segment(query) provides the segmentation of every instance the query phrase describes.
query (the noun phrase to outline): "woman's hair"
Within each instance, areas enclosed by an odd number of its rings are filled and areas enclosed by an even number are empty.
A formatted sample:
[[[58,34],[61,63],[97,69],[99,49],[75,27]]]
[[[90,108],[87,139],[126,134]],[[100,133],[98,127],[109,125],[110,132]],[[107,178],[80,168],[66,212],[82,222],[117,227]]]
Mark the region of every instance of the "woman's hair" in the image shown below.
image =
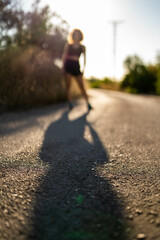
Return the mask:
[[[84,36],[81,30],[77,29],[75,29],[69,34],[69,38],[68,39],[70,43],[73,43],[74,39],[76,34],[79,34],[79,41],[81,42],[83,40]]]

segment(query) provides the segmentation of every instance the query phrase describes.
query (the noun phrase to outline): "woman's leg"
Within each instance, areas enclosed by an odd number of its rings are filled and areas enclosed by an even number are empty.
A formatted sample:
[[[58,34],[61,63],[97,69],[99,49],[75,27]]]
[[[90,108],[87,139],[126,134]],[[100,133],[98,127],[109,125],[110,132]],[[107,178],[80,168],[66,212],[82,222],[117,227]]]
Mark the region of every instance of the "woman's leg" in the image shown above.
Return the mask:
[[[88,110],[89,112],[92,108],[93,109],[88,100],[88,96],[85,89],[83,80],[83,76],[81,75],[80,75],[76,77],[76,80],[81,91],[85,99],[87,104]]]
[[[88,96],[85,89],[83,81],[83,77],[84,76],[80,75],[75,77],[79,87],[87,103],[88,103]]]
[[[70,90],[71,84],[71,75],[67,73],[65,73],[65,75],[66,89],[67,98],[68,102],[70,111],[73,107],[71,100],[71,94]]]
[[[65,73],[65,77],[66,89],[67,98],[68,102],[71,102],[71,95],[70,91],[71,85],[71,75],[67,73]]]

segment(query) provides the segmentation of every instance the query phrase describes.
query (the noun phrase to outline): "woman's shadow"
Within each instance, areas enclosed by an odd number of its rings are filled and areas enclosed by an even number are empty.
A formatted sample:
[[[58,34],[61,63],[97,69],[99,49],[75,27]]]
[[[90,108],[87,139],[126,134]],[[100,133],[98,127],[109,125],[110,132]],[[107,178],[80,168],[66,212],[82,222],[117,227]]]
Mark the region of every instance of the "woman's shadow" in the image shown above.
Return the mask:
[[[33,230],[28,239],[59,240],[69,240],[73,239],[78,240],[98,240],[125,239],[123,224],[122,208],[109,182],[104,178],[99,176],[98,168],[109,161],[109,157],[98,135],[91,125],[87,120],[87,113],[74,120],[69,120],[68,112],[64,112],[60,119],[55,122],[51,123],[46,131],[43,144],[39,155],[43,162],[50,167],[46,174],[41,180],[36,193],[36,201],[34,206],[33,219]]]

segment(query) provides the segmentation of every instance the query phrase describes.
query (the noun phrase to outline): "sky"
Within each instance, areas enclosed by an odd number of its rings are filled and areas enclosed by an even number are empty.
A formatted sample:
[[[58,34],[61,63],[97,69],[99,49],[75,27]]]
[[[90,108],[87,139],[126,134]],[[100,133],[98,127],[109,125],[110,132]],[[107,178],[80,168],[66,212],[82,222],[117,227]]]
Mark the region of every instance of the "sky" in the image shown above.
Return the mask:
[[[48,4],[52,10],[60,14],[63,19],[67,21],[70,26],[70,30],[77,28],[81,29],[84,34],[84,39],[83,43],[86,47],[87,61],[85,75],[87,77],[93,76],[97,78],[105,78],[103,77],[115,78],[119,80],[124,76],[125,71],[123,63],[127,56],[137,55],[142,58],[145,64],[154,63],[157,54],[160,49],[160,29],[159,25],[160,21],[160,0],[80,0],[82,1],[74,0],[41,0],[41,4],[44,5]],[[115,54],[113,52],[114,44],[113,21],[119,22],[116,29]],[[22,0],[22,7],[28,9],[34,1],[32,0]]]

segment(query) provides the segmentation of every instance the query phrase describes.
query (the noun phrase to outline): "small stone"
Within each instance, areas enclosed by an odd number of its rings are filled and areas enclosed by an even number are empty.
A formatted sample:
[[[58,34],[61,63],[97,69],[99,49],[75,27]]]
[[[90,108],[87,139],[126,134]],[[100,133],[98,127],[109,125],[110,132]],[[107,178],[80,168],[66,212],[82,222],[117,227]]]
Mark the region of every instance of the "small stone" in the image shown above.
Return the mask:
[[[10,226],[10,225],[8,221],[6,221],[5,224],[8,229]]]
[[[132,229],[131,228],[127,228],[126,231],[127,233],[131,232]]]
[[[132,208],[128,206],[128,207],[125,208],[128,210],[130,210]]]
[[[3,211],[4,214],[8,213],[8,211],[9,210],[5,209]]]
[[[137,235],[137,239],[140,240],[145,240],[146,239],[146,235],[142,233],[141,233]]]
[[[156,221],[155,222],[157,227],[160,227],[160,219],[156,219]]]
[[[127,218],[130,220],[133,220],[133,215],[129,215]]]
[[[158,216],[157,212],[156,212],[152,210],[149,212],[149,214],[157,217]]]
[[[142,210],[138,209],[134,210],[136,211],[136,213],[140,215],[141,213],[142,215]]]

